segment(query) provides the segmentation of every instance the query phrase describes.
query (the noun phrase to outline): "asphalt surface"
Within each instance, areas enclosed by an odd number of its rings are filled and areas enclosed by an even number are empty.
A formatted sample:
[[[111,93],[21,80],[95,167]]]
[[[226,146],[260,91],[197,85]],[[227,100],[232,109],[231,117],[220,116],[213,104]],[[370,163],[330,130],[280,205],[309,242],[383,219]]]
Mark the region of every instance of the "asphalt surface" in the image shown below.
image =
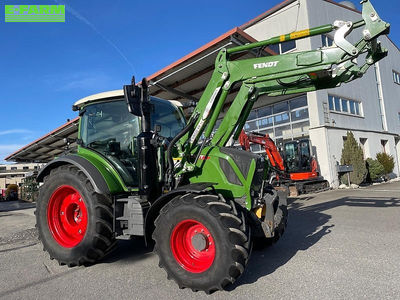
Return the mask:
[[[227,291],[217,292],[208,296],[201,292],[195,293],[188,289],[180,290],[173,281],[168,281],[165,272],[158,267],[158,258],[144,247],[143,241],[120,241],[118,249],[95,266],[68,268],[50,260],[48,254],[42,251],[34,226],[33,204],[17,202],[0,202],[0,298],[9,299],[107,299],[111,298],[128,299],[185,299],[194,298],[223,299],[317,299],[400,299],[400,181],[361,189],[330,191],[291,200],[288,227],[283,237],[277,244],[263,251],[254,251],[244,275]]]

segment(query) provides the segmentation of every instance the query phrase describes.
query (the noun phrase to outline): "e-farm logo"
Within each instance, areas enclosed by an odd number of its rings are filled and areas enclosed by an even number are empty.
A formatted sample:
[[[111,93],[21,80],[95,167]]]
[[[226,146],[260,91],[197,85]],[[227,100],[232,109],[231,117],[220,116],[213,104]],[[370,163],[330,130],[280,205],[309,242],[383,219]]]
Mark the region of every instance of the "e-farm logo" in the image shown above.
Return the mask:
[[[65,5],[5,5],[5,22],[65,22]]]

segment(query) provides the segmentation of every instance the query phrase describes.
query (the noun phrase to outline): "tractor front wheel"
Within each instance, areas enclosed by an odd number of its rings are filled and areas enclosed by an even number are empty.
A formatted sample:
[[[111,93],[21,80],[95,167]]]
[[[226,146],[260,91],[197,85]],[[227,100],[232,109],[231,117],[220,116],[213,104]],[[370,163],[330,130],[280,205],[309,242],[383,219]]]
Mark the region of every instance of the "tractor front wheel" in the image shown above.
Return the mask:
[[[159,265],[166,270],[169,279],[174,279],[180,288],[190,288],[195,291],[201,290],[209,293],[222,289],[227,285],[234,282],[243,272],[247,264],[251,249],[250,230],[242,208],[232,201],[226,202],[217,195],[205,194],[198,195],[192,194],[187,194],[177,197],[163,207],[155,223],[156,227],[153,236],[155,243],[155,251],[158,255],[160,261]]]
[[[112,228],[113,213],[111,200],[107,196],[98,194],[94,190],[90,181],[84,173],[74,166],[64,165],[52,170],[49,175],[44,178],[44,183],[40,189],[40,194],[37,202],[36,217],[39,238],[43,244],[44,250],[48,252],[51,259],[56,259],[61,264],[65,264],[71,267],[88,263],[93,263],[103,257],[114,246],[114,238]]]

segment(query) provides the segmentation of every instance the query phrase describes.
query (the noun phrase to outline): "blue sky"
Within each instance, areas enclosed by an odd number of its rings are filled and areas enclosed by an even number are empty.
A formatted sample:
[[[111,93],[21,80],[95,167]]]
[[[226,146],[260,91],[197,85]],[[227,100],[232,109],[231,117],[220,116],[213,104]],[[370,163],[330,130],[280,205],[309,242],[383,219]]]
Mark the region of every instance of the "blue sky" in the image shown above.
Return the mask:
[[[165,1],[154,0],[150,2],[126,0],[68,1],[57,0],[38,1],[16,1],[8,0],[5,4],[67,4],[66,23],[4,23],[4,0],[0,8],[0,142],[0,162],[7,155],[64,123],[67,118],[73,118],[77,115],[71,109],[73,102],[90,94],[120,88],[129,81],[133,74],[139,79],[155,72],[236,26],[240,25],[260,14],[281,1],[277,0],[260,1],[254,0],[240,1],[236,0],[202,1]],[[400,47],[399,11],[400,5],[398,0],[375,0],[373,3],[383,19],[389,21],[392,25],[391,39]]]

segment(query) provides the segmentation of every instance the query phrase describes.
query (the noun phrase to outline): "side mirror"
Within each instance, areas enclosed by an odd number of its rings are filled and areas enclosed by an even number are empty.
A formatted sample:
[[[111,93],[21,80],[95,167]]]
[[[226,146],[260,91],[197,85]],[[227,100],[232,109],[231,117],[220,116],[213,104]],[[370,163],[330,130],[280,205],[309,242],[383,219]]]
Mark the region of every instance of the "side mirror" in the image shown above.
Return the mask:
[[[129,112],[137,116],[141,117],[142,128],[142,132],[151,132],[150,123],[151,125],[150,119],[151,115],[152,105],[150,101],[148,89],[148,84],[147,80],[143,77],[141,84],[137,85],[136,86],[134,77],[132,77],[131,85],[124,85],[124,94],[126,102],[127,103]]]
[[[123,86],[125,100],[127,104],[129,112],[137,116],[141,116],[142,115],[141,108],[141,88],[135,84],[135,79],[133,76],[132,79],[131,85],[124,85],[124,88]]]

